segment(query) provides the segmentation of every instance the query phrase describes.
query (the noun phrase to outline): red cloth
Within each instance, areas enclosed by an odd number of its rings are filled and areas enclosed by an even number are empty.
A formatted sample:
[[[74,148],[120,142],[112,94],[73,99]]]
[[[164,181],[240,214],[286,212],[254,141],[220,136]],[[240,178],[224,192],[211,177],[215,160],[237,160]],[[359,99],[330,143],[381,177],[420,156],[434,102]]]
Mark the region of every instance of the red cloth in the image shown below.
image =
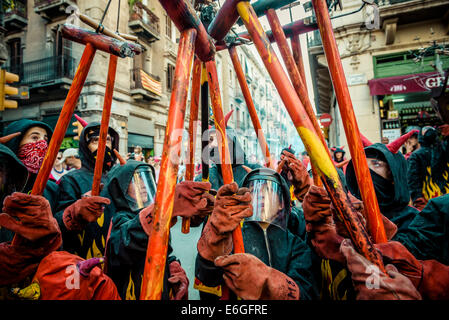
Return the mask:
[[[32,281],[39,284],[41,291],[40,300],[121,300],[116,287],[112,280],[97,266],[92,269],[87,277],[80,274],[76,266],[79,261],[86,261],[80,257],[64,251],[54,251],[42,260]]]

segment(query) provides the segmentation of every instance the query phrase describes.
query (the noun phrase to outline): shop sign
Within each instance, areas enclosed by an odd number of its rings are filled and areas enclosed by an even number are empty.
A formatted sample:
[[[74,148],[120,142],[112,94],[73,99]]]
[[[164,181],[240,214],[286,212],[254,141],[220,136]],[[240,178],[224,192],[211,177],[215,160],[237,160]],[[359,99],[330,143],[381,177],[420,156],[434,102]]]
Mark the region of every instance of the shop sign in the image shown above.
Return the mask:
[[[384,137],[388,138],[390,142],[391,142],[395,140],[401,136],[401,129],[384,129],[386,130],[382,130],[382,137]]]
[[[367,82],[365,74],[351,74],[353,75],[348,75],[347,80],[349,86],[359,85],[362,84],[366,84]]]
[[[388,111],[388,115],[387,116],[389,120],[392,119],[397,119],[399,118],[399,114],[398,110],[391,110],[393,111]]]
[[[433,88],[436,88],[442,86],[444,82],[444,76],[436,72],[430,72],[426,73],[416,74],[374,79],[367,81],[370,88],[370,92],[371,96],[378,95],[397,94],[401,93],[418,92],[429,91]]]

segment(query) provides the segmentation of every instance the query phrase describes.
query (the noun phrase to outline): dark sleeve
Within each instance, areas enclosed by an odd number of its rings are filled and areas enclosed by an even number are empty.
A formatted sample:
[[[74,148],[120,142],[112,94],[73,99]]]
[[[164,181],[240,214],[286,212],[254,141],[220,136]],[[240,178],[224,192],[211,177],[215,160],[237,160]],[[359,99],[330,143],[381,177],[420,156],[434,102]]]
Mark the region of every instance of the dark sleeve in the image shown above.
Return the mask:
[[[449,242],[448,238],[449,226],[449,195],[431,199],[422,211],[418,213],[406,229],[402,230],[396,234],[393,240],[401,242],[417,259],[424,260],[434,259],[445,264],[449,264]]]
[[[143,229],[138,215],[128,212],[117,212],[114,217],[112,223],[112,227],[110,237],[108,243],[108,264],[111,268],[118,267],[125,267],[130,268],[138,261],[144,261],[146,255],[149,238]],[[173,250],[171,246],[171,238],[169,242],[167,254],[167,262],[168,264],[176,260],[178,261],[174,255],[172,255]]]
[[[289,218],[288,225],[288,230],[295,235],[300,237],[304,241],[306,236],[305,224],[306,226],[305,220],[302,209],[299,208],[295,206],[292,209],[291,214]]]
[[[57,207],[59,190],[59,186],[54,182],[50,180],[48,180],[46,187],[43,194],[44,198],[48,200],[53,214],[53,216],[57,209]]]
[[[291,256],[288,270],[286,274],[296,282],[300,289],[300,300],[315,300],[319,298],[318,286],[312,266],[312,252],[310,247],[306,244],[307,243],[296,236],[292,235],[293,239]]]
[[[417,153],[412,153],[412,154],[407,161],[408,166],[407,175],[407,181],[412,201],[414,201],[418,198],[423,197],[422,190],[423,182],[425,174],[425,168],[423,168],[422,163]]]

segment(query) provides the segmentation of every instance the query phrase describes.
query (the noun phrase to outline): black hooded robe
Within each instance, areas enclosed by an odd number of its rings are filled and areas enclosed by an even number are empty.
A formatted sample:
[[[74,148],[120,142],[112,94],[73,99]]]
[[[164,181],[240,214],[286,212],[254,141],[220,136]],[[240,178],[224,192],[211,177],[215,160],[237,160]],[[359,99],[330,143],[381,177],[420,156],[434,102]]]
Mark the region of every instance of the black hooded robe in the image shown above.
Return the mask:
[[[79,148],[79,152],[82,165],[80,169],[71,171],[64,175],[59,181],[59,191],[55,217],[58,222],[63,238],[63,246],[64,250],[77,255],[84,259],[88,259],[94,257],[103,257],[105,250],[105,245],[110,223],[114,209],[112,204],[105,207],[104,214],[95,222],[89,223],[81,232],[67,230],[63,220],[63,213],[66,208],[81,198],[81,196],[92,189],[95,164],[95,159],[88,148],[87,137],[88,133],[94,130],[99,130],[100,124],[95,122],[87,125],[83,130],[80,137]],[[113,145],[113,149],[118,149],[119,135],[113,129],[109,128],[109,133],[114,140]],[[99,196],[111,199],[104,187]],[[107,178],[107,172],[103,172],[101,183],[106,184]],[[112,153],[113,164],[116,160],[115,155]]]
[[[125,197],[134,172],[139,167],[149,167],[151,166],[143,162],[133,160],[129,160],[124,166],[117,165],[110,171],[107,188],[113,202],[116,211],[113,216],[111,232],[107,245],[107,251],[106,256],[107,262],[107,273],[115,283],[122,299],[127,300],[139,300],[145,260],[149,238],[145,232],[140,222],[139,215],[139,211],[134,212],[130,209],[128,201]],[[165,266],[163,290],[162,295],[163,300],[169,299],[170,290],[168,290],[169,264],[177,259],[171,254],[173,250],[169,241],[166,264]]]

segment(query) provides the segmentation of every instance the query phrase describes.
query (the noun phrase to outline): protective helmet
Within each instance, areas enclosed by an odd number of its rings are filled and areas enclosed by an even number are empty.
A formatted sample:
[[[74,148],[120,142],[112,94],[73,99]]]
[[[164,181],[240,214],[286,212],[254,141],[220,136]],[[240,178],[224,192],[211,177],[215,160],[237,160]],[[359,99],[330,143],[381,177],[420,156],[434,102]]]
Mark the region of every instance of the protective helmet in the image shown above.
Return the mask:
[[[127,190],[126,198],[128,202],[129,206],[132,211],[140,210],[148,206],[153,203],[156,192],[156,185],[154,177],[154,173],[149,166],[140,166],[136,168],[133,174]]]
[[[241,186],[249,188],[253,197],[253,215],[244,221],[253,221],[267,223],[277,226],[285,230],[287,226],[291,208],[290,205],[290,194],[287,182],[285,180],[280,174],[273,170],[268,168],[257,168],[248,173],[242,181]]]

